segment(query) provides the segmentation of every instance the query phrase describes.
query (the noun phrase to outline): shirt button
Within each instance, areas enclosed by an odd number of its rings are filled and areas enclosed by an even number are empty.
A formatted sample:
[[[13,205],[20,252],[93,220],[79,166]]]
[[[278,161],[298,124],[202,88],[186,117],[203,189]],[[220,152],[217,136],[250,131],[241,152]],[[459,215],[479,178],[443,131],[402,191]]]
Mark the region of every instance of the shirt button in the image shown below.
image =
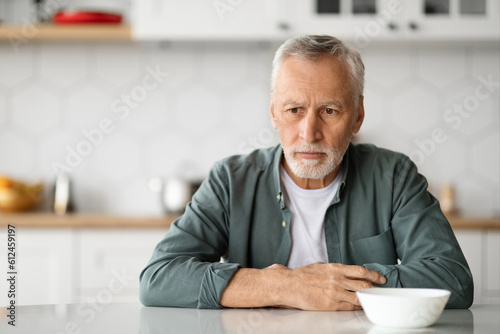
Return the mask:
[[[282,221],[282,226],[285,227],[286,227],[286,221]]]

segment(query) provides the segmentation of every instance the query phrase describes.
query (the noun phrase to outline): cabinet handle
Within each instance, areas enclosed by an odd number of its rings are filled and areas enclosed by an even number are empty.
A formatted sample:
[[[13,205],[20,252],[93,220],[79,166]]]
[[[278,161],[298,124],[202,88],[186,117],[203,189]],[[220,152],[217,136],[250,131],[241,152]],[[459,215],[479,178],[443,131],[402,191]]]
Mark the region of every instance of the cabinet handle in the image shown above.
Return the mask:
[[[290,29],[290,25],[286,22],[279,22],[278,25],[278,29],[284,31],[288,31]]]
[[[419,26],[418,25],[416,22],[409,22],[409,25],[408,25],[410,29],[414,31],[418,30]]]
[[[389,22],[387,26],[388,28],[389,29],[393,31],[397,30],[398,28],[397,24],[393,22]]]

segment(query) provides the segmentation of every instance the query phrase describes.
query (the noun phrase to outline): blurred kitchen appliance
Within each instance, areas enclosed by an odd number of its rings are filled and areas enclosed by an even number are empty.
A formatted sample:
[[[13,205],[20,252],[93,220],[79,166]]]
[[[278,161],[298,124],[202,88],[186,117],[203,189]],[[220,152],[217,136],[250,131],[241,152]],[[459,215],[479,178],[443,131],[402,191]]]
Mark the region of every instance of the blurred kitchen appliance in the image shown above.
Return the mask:
[[[80,24],[99,23],[114,24],[118,24],[122,22],[122,15],[113,13],[106,12],[88,11],[60,11],[55,14],[53,18],[53,22],[57,24]]]
[[[127,0],[108,0],[104,1],[100,0],[73,0],[59,7],[56,13],[53,13],[52,21],[56,24],[119,24],[128,20],[126,19],[129,9],[130,11],[130,2]]]
[[[449,183],[446,183],[441,187],[439,200],[440,204],[442,210],[445,215],[453,215],[457,213],[457,209],[455,203],[455,193],[453,185]]]
[[[182,214],[186,206],[191,200],[192,197],[201,184],[201,181],[190,181],[175,177],[163,179],[159,177],[157,177],[150,179],[149,186],[151,190],[159,194],[162,207],[165,214]]]
[[[56,215],[63,215],[67,213],[72,212],[74,209],[71,196],[71,182],[68,173],[59,173],[56,179],[54,189],[54,200],[53,209]]]
[[[48,14],[45,10],[44,6],[45,0],[34,0],[33,2],[34,10],[34,14],[35,22],[40,23],[47,23],[49,20]]]

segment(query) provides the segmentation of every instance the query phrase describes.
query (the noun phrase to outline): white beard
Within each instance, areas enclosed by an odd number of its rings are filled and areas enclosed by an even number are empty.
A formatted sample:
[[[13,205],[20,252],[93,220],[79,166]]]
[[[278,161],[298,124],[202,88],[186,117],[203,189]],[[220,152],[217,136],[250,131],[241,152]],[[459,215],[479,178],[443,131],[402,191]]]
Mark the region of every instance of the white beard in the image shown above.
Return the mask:
[[[348,143],[345,147],[339,148],[325,148],[320,145],[303,143],[302,144],[284,149],[284,155],[287,163],[291,170],[297,177],[311,179],[321,179],[325,177],[337,168],[341,163],[348,146]],[[326,154],[326,157],[319,159],[302,159],[295,154],[298,152],[321,152]]]

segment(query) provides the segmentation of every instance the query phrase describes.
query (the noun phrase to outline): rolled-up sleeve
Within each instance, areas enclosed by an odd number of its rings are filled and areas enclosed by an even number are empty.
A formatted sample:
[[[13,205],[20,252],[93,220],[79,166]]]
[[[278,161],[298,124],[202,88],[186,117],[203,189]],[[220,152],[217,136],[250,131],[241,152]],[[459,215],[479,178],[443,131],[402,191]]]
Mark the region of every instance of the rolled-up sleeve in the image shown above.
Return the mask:
[[[235,263],[221,263],[219,259],[227,253],[228,243],[228,216],[227,205],[229,197],[227,181],[221,168],[216,164],[212,169],[209,176],[202,184],[187,206],[184,214],[173,222],[165,238],[156,246],[151,259],[140,275],[140,300],[145,306],[187,307],[192,308],[220,308],[220,297],[232,276],[239,269],[240,265]]]

